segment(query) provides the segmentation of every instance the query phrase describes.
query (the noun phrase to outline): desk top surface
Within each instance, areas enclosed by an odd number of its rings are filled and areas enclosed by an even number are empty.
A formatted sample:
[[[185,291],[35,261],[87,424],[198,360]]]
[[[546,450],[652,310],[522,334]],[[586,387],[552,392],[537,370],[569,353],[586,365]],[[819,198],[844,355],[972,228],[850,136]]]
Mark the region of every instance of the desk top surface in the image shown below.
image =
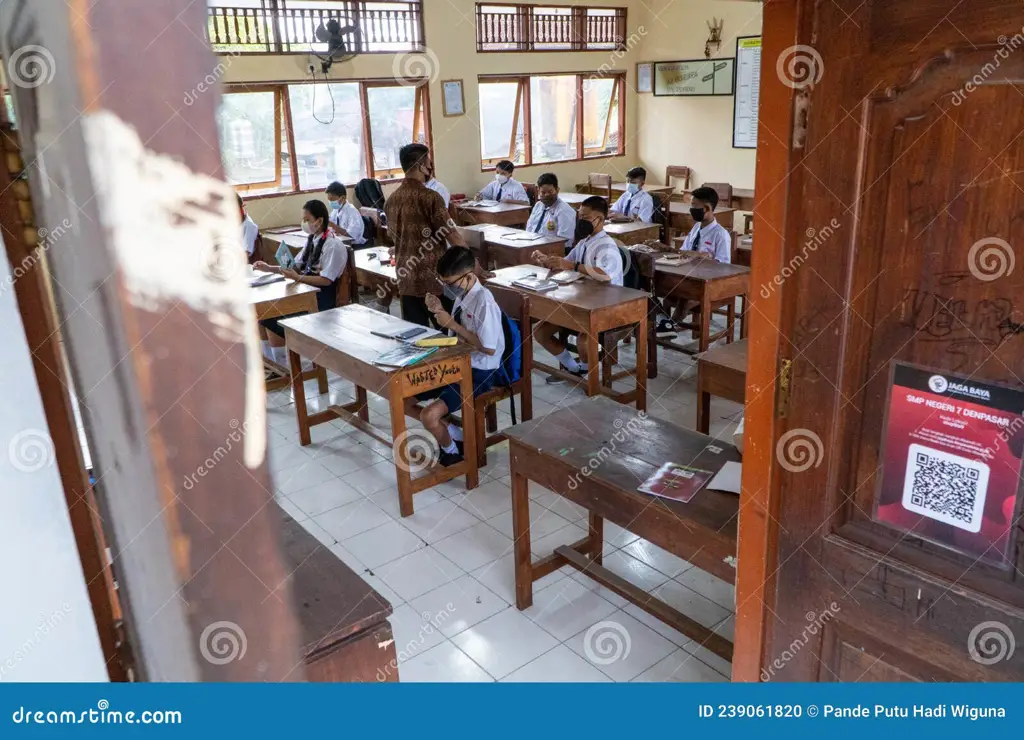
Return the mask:
[[[294,228],[290,230],[264,233],[263,237],[279,243],[285,243],[292,248],[304,248],[307,243],[309,235],[302,231],[301,228]],[[335,234],[336,238],[347,244],[352,242],[350,237]]]
[[[565,244],[565,238],[542,235],[532,235],[539,238],[527,239],[523,237],[531,233],[524,230],[490,224],[478,224],[466,228],[482,233],[486,244],[516,249],[533,248],[555,244]]]
[[[656,273],[672,275],[698,280],[715,280],[750,274],[750,267],[721,262],[711,259],[694,259],[677,265],[655,264]]]
[[[735,536],[739,497],[734,494],[704,489],[687,504],[640,493],[637,489],[666,462],[695,467],[715,473],[729,461],[740,462],[741,456],[733,445],[645,414],[603,396],[596,396],[572,406],[506,429],[511,442],[568,465],[591,470],[589,478],[616,489],[620,495],[638,497],[655,505],[663,505],[677,515],[730,536]],[[590,463],[596,455],[602,462],[596,466]]]
[[[644,186],[644,191],[658,193],[671,193],[675,191],[675,187],[671,185],[655,184],[657,183],[646,182]],[[612,190],[616,192],[627,192],[629,182],[617,182],[612,184]]]
[[[717,366],[744,373],[746,372],[748,361],[748,339],[742,339],[738,341],[712,348],[697,357],[698,363]]]
[[[282,512],[282,555],[290,575],[295,610],[300,623],[303,656],[307,657],[385,620],[392,612],[392,606],[357,574],[320,543],[299,524]]]
[[[286,278],[263,286],[249,287],[249,304],[254,305],[267,302],[271,302],[298,295],[319,292],[319,287],[297,282]],[[253,276],[267,274],[260,271],[255,271]]]
[[[647,301],[649,294],[638,290],[596,282],[587,278],[583,278],[573,283],[543,293],[521,288],[512,284],[515,280],[539,274],[545,277],[549,271],[545,268],[529,265],[519,265],[496,270],[494,278],[489,279],[487,283],[509,288],[537,298],[548,299],[588,311],[607,309],[637,300]]]
[[[531,206],[523,204],[518,204],[506,202],[501,202],[493,206],[468,206],[461,203],[456,204],[457,208],[464,210],[482,213],[491,213],[514,212],[521,211],[528,212],[531,210]]]
[[[689,201],[684,202],[678,201],[671,201],[669,205],[670,214],[689,215],[689,210],[690,206]],[[736,209],[731,207],[722,205],[716,207],[714,212],[716,216],[723,214],[735,213]]]
[[[280,323],[286,330],[310,339],[326,348],[364,363],[372,365],[380,355],[400,346],[400,341],[373,335],[371,331],[390,332],[419,327],[417,325],[359,304],[351,304],[342,307],[286,319]],[[440,348],[418,363],[414,367],[469,354],[472,348],[464,341],[454,346]],[[391,373],[410,368],[378,367],[382,373]],[[430,330],[424,337],[437,335],[436,331]]]
[[[613,236],[645,231],[650,231],[655,232],[660,230],[660,225],[638,221],[632,222],[615,222],[607,221],[604,226],[604,231]]]
[[[755,190],[752,188],[733,188],[733,198],[755,198]]]
[[[369,272],[393,279],[397,279],[397,268],[389,264],[382,264],[382,260],[389,263],[389,249],[378,247],[376,248],[363,249],[355,251],[355,263],[357,271],[361,270]]]

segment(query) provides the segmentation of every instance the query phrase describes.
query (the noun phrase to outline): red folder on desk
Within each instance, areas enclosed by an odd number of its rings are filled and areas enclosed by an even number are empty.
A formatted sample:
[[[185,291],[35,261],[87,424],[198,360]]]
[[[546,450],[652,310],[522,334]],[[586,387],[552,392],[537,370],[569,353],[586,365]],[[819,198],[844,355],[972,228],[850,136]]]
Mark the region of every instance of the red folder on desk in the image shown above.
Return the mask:
[[[638,489],[641,492],[685,503],[689,502],[698,492],[706,486],[713,476],[710,471],[671,463],[666,463],[659,468],[657,472],[645,481]]]

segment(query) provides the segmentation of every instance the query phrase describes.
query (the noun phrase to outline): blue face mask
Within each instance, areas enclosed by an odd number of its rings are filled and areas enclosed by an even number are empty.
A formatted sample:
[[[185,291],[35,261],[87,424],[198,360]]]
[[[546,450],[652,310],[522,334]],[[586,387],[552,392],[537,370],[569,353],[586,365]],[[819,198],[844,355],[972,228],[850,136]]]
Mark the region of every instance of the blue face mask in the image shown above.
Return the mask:
[[[342,203],[339,201],[331,201],[330,206],[333,212],[334,211],[338,210],[342,207]]]
[[[443,294],[450,300],[455,301],[464,296],[467,292],[467,290],[459,284],[463,281],[464,276],[453,283],[445,283],[443,287]]]
[[[638,192],[640,188],[639,184],[630,182],[627,186],[627,190],[630,194],[634,194]]]

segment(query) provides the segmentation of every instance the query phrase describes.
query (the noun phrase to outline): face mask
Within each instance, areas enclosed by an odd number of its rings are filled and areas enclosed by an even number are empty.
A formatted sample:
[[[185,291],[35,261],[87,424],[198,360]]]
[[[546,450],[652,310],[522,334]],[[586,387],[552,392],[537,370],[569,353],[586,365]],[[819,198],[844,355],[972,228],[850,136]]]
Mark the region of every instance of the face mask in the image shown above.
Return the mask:
[[[332,201],[330,204],[331,209],[334,210],[338,210],[342,207],[342,203],[339,201]]]
[[[705,213],[705,208],[690,207],[690,214],[693,219],[696,223],[702,223]]]
[[[638,184],[634,183],[628,183],[627,190],[630,194],[634,194],[639,191],[640,188]]]
[[[450,300],[455,301],[462,297],[466,294],[467,290],[459,285],[458,283],[462,281],[462,277],[459,280],[452,284],[446,283],[444,284],[443,291],[444,295]]]
[[[503,185],[507,183],[510,179],[507,175],[497,174],[495,180]]]
[[[594,233],[594,225],[588,220],[578,219],[576,223],[574,235],[574,241],[577,242],[589,237]]]
[[[301,225],[301,229],[305,234],[309,234],[314,233],[309,223],[304,220]]]
[[[556,195],[544,196],[540,198],[541,202],[547,207],[550,207],[554,205],[557,199],[557,193]]]

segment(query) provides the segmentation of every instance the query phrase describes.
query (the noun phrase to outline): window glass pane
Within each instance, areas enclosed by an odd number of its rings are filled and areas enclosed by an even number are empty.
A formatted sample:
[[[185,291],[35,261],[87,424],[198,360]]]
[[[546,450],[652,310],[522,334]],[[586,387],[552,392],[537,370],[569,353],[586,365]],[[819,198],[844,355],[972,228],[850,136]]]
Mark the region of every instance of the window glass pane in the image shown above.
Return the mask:
[[[519,86],[517,82],[484,83],[479,86],[480,96],[481,155],[482,161],[510,158],[517,164],[525,164],[525,124],[523,118],[522,105],[516,110],[516,102]],[[519,115],[514,156],[510,156],[509,148],[515,117]]]
[[[618,126],[618,80],[611,78],[591,78],[584,81],[584,136],[586,156],[598,156],[617,152],[619,135]]]
[[[400,177],[401,169],[398,154],[400,148],[413,141],[415,110],[416,88],[411,86],[395,86],[391,87],[372,87],[367,90],[371,139],[373,146],[374,170],[381,176],[391,175]],[[418,143],[426,143],[424,131],[418,131]]]
[[[577,158],[576,128],[577,124],[577,76],[568,76],[531,77],[531,112],[532,124],[531,139],[534,163]]]
[[[218,123],[223,164],[227,181],[235,186],[275,181],[275,159],[277,152],[275,137],[275,96],[273,92],[257,92],[253,93],[228,93],[222,96],[222,102],[218,112]]]
[[[334,180],[347,184],[352,184],[365,177],[361,106],[358,83],[289,85],[290,108],[293,126],[300,190],[321,189]]]

